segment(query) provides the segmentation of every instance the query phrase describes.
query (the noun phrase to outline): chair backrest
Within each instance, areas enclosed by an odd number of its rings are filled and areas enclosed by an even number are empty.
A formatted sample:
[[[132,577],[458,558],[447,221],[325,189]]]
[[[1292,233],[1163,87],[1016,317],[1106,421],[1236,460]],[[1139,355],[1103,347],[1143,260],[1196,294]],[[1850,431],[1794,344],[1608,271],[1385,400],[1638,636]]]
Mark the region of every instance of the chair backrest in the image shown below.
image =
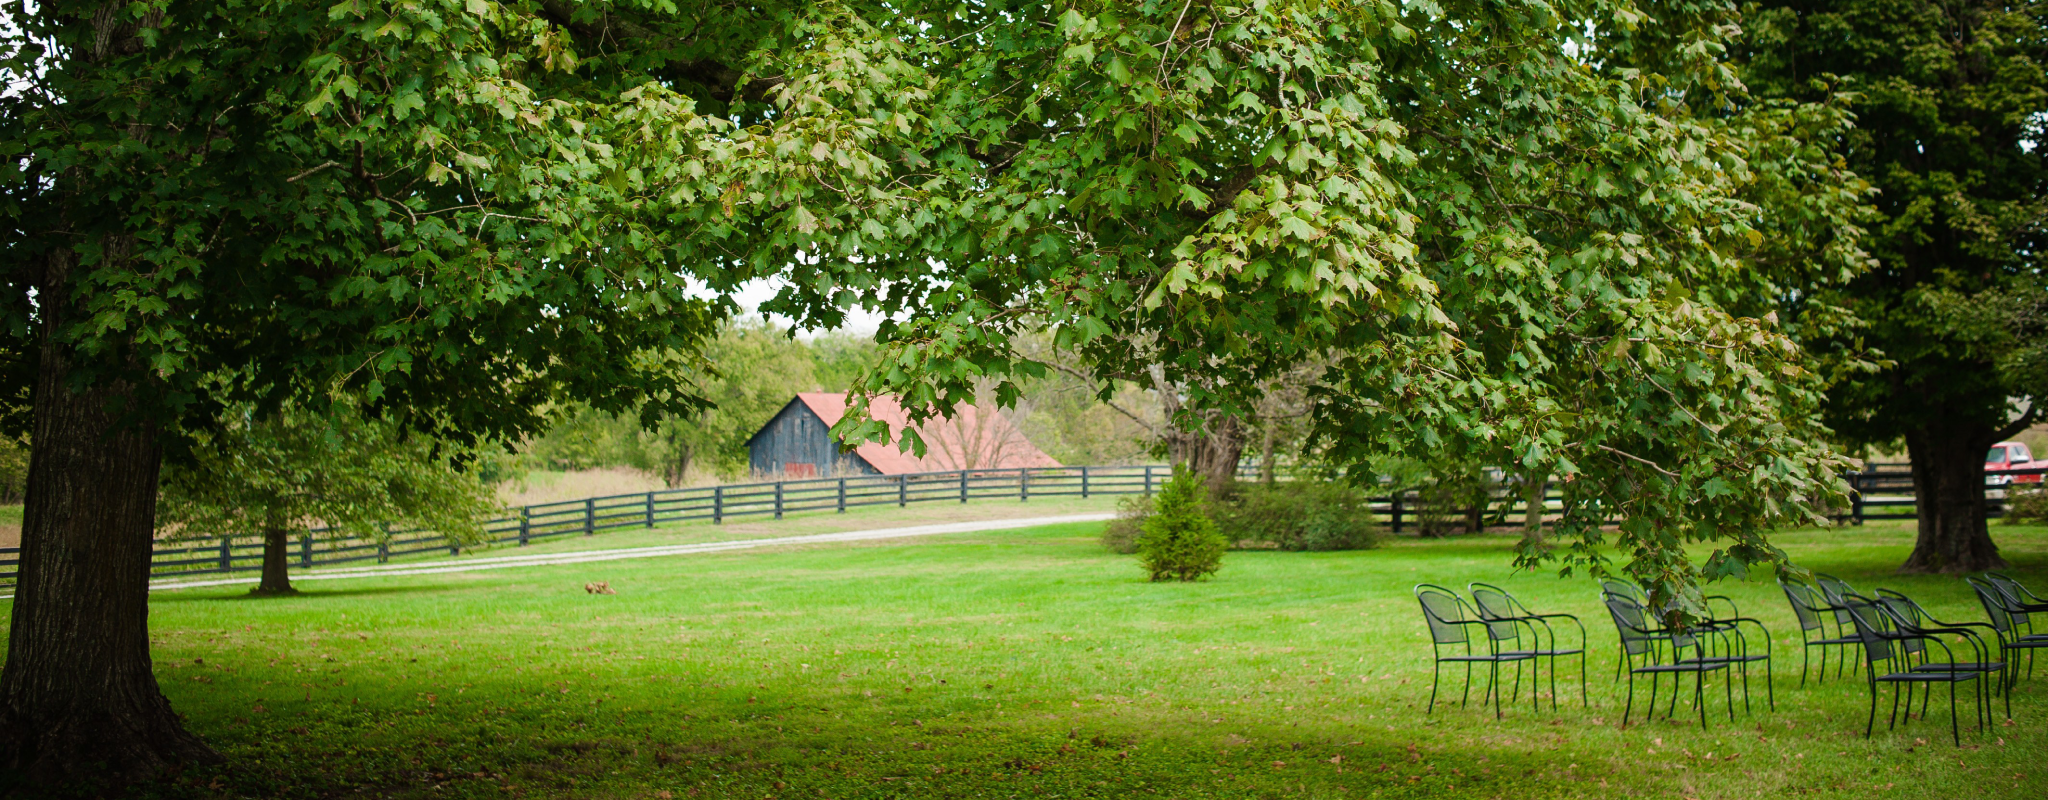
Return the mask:
[[[1621,646],[1630,655],[1640,655],[1650,651],[1653,643],[1659,639],[1673,642],[1675,647],[1683,648],[1692,646],[1692,637],[1681,634],[1670,634],[1654,626],[1650,621],[1643,605],[1628,597],[1614,594],[1606,594],[1603,601],[1616,627]]]
[[[1917,654],[1926,650],[1925,631],[1928,616],[1918,604],[1901,593],[1879,587],[1874,602],[1892,628],[1909,637],[1896,641],[1901,649],[1908,654]]]
[[[1779,582],[1802,630],[1815,631],[1822,629],[1823,622],[1818,609],[1822,604],[1812,588],[1803,584],[1788,581],[1781,577]]]
[[[2004,606],[2009,617],[2014,625],[2024,627],[2029,625],[2030,618],[2023,605],[2020,588],[2017,582],[2001,574],[1995,573],[1986,573],[1983,577],[1983,581],[1996,591],[2005,601]]]
[[[2003,636],[2013,632],[2014,620],[2008,610],[2008,604],[2004,595],[1993,586],[1973,578],[1965,578],[1967,582],[1976,594],[1994,629]]]
[[[2012,597],[2015,602],[2020,601],[2021,594],[2033,595],[2034,593],[2025,589],[2025,587],[2016,580],[2005,574],[1996,572],[1986,572],[1983,577],[2003,589],[2008,596]]]
[[[1647,603],[1647,597],[1638,587],[1625,581],[1609,580],[1604,580],[1600,583],[1603,594],[1617,596],[1625,598],[1640,606]]]
[[[1522,615],[1517,602],[1504,590],[1490,584],[1475,583],[1468,585],[1473,605],[1479,618],[1486,622],[1489,635],[1496,641],[1519,640],[1519,625],[1511,619]]]
[[[1892,637],[1882,621],[1882,614],[1875,601],[1853,593],[1843,594],[1843,606],[1864,648],[1866,662],[1872,664],[1893,659]]]
[[[1430,630],[1433,642],[1437,644],[1460,644],[1469,642],[1466,626],[1458,623],[1472,620],[1472,616],[1468,614],[1465,602],[1450,589],[1432,584],[1420,584],[1414,590]]]
[[[1838,605],[1845,605],[1844,599],[1847,595],[1855,594],[1854,589],[1842,579],[1822,573],[1814,573],[1814,579],[1822,594],[1829,604]]]

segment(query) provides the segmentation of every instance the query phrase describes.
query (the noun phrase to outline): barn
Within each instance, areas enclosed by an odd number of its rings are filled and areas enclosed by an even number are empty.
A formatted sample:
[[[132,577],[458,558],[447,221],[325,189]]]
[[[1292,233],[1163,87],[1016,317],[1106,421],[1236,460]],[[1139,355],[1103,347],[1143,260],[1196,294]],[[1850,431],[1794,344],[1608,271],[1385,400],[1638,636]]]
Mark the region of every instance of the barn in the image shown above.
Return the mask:
[[[959,407],[952,418],[918,425],[918,433],[928,446],[924,457],[901,451],[893,444],[864,443],[850,452],[843,452],[828,430],[846,414],[845,396],[826,392],[807,392],[798,394],[748,439],[751,472],[758,476],[778,478],[839,477],[861,475],[890,475],[966,469],[1014,469],[1022,467],[1057,467],[1061,464],[1035,447],[1004,414],[970,405]],[[879,398],[870,405],[870,415],[898,430],[909,422],[903,408],[891,398]]]

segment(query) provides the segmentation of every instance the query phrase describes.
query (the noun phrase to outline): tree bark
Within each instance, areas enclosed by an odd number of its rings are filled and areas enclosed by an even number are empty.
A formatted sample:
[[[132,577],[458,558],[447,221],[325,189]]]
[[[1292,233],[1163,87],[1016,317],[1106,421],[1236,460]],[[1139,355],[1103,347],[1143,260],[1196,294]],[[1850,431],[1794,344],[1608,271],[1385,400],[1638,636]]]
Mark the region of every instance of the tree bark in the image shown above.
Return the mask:
[[[1169,454],[1174,465],[1183,466],[1204,479],[1211,497],[1228,497],[1234,490],[1238,465],[1245,445],[1243,427],[1235,416],[1213,414],[1204,419],[1201,429],[1193,432],[1170,429],[1168,434]]]
[[[1548,471],[1532,471],[1525,474],[1523,489],[1524,513],[1523,538],[1524,542],[1541,545],[1544,541],[1543,524],[1546,488],[1548,477]]]
[[[264,532],[264,550],[260,584],[250,592],[257,595],[288,595],[298,593],[290,584],[288,576],[289,550],[288,532],[281,526],[267,526]]]
[[[1989,447],[2000,439],[2000,431],[1974,426],[1948,428],[1923,428],[1907,434],[1915,491],[1918,531],[1915,548],[1899,572],[1904,573],[1965,573],[2006,567],[1988,533],[1985,489],[1984,456]]]
[[[1260,466],[1260,480],[1263,485],[1270,487],[1276,483],[1277,477],[1277,470],[1274,461],[1276,447],[1275,424],[1271,419],[1264,421],[1263,430],[1263,439]]]
[[[0,768],[39,784],[106,782],[120,783],[155,775],[182,761],[220,761],[220,757],[184,728],[153,677],[147,628],[148,583],[161,452],[156,429],[121,416],[135,405],[135,386],[122,382],[74,391],[69,349],[60,342],[72,253],[53,253],[40,288],[41,360],[34,398],[34,423],[20,562],[5,669],[0,671]]]

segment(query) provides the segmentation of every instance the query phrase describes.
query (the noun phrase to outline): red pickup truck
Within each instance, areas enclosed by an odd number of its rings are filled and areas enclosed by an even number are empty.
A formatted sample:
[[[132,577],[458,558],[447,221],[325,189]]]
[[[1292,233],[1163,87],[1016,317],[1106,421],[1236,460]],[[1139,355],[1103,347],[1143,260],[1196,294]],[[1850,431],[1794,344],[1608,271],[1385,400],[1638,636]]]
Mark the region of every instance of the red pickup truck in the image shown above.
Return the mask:
[[[2027,445],[2017,442],[2003,442],[1993,446],[1988,452],[1985,464],[1986,471],[2001,470],[2048,468],[2048,460],[2035,460]],[[2044,475],[2040,474],[2024,475],[1987,475],[1986,486],[2003,486],[2015,483],[2042,483]]]

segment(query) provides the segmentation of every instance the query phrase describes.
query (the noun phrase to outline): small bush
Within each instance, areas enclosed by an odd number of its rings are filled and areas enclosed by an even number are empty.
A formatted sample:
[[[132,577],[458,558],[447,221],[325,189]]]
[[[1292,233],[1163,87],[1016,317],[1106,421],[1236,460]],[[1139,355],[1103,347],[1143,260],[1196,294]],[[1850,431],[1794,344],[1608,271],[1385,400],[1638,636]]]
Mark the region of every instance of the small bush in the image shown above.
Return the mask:
[[[1154,507],[1153,500],[1149,495],[1132,495],[1119,499],[1117,516],[1104,528],[1100,542],[1108,549],[1118,554],[1129,555],[1136,553],[1145,521],[1152,515]]]
[[[1317,481],[1299,481],[1270,485],[1240,484],[1232,501],[1215,504],[1214,515],[1222,533],[1240,549],[1277,549],[1295,551],[1317,551],[1366,549],[1378,546],[1381,534],[1370,511],[1365,493],[1350,485]]]
[[[1193,581],[1217,571],[1229,543],[1206,513],[1206,490],[1200,478],[1183,469],[1176,469],[1173,477],[1166,483],[1157,499],[1155,512],[1145,519],[1138,542],[1138,554],[1152,581],[1176,580]]]
[[[2009,485],[2005,505],[2004,524],[2013,525],[2048,522],[2048,488],[2044,488],[2043,483]]]

